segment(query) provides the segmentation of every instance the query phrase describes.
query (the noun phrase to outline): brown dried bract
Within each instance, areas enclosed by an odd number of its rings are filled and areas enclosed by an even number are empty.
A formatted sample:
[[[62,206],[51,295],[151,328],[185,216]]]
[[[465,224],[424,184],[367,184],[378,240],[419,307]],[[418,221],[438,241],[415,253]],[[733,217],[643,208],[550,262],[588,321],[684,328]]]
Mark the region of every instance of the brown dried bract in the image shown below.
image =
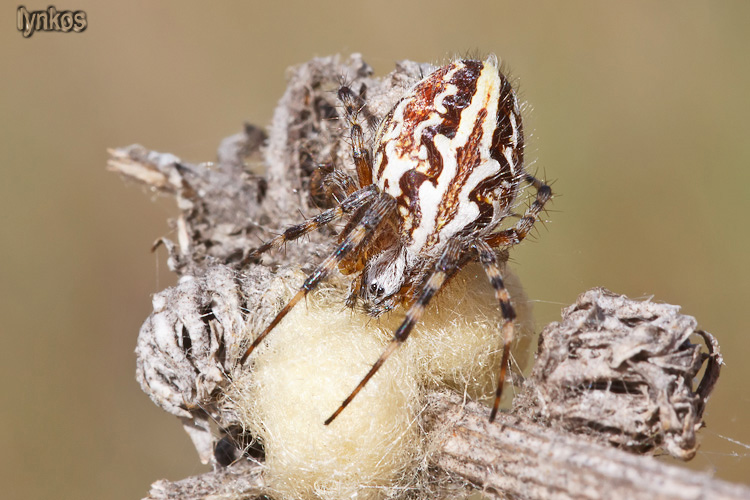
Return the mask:
[[[718,377],[722,360],[716,341],[710,334],[698,329],[695,318],[679,313],[679,306],[634,300],[597,287],[580,295],[576,303],[563,311],[562,322],[549,324],[541,334],[536,364],[520,395],[514,400],[514,410],[533,418],[641,453],[663,450],[675,457],[687,460],[693,457],[697,449],[696,432],[702,425],[702,415],[709,395]],[[706,361],[705,370],[697,389],[694,381]],[[701,344],[694,344],[691,340],[704,341],[707,352]]]

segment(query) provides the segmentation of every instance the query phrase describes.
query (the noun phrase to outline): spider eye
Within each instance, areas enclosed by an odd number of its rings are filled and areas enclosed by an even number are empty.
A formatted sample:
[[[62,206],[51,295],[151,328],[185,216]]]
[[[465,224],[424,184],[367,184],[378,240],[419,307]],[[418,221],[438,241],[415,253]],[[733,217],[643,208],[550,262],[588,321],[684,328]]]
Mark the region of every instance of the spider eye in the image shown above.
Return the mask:
[[[376,283],[372,283],[369,288],[369,290],[370,294],[375,296],[376,297],[380,297],[384,295],[385,291],[385,289],[381,286],[380,286]]]

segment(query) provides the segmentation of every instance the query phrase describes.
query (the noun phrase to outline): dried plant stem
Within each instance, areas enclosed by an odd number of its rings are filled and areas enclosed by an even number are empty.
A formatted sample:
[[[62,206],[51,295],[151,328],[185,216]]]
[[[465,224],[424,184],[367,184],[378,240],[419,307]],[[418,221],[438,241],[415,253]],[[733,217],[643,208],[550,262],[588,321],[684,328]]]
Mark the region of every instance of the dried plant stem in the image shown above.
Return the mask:
[[[431,465],[441,474],[465,479],[480,487],[488,498],[502,498],[509,497],[534,499],[654,499],[750,499],[750,488],[716,479],[708,475],[664,463],[655,458],[636,455],[597,443],[585,437],[551,429],[511,414],[500,413],[494,425],[488,423],[488,409],[473,403],[463,404],[459,395],[446,392],[430,393],[422,421],[432,446]],[[162,480],[153,484],[148,500],[226,498],[233,499],[258,497],[265,492],[260,463],[243,461],[233,466],[174,482]]]
[[[473,403],[462,405],[460,396],[448,393],[432,393],[429,399],[429,411],[424,415],[430,438],[436,443],[431,463],[446,473],[458,475],[481,487],[488,496],[502,498],[506,495],[516,498],[541,499],[551,498],[602,499],[696,499],[700,498],[733,499],[750,498],[750,488],[725,482],[700,473],[662,462],[652,457],[640,456],[597,443],[584,437],[540,425],[512,414],[501,414],[494,425],[487,422],[488,409]]]

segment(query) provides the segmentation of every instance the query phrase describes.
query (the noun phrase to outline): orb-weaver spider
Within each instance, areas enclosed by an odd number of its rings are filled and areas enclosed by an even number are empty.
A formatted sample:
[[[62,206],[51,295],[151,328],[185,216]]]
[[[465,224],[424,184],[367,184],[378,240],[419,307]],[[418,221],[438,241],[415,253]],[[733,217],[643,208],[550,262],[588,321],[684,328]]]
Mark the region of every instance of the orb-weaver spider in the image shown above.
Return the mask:
[[[360,120],[365,104],[363,99],[345,86],[338,91],[348,121],[357,181],[340,170],[328,178],[345,197],[337,206],[283,232],[251,253],[252,258],[346,216],[350,217],[334,251],[311,273],[294,297],[282,309],[245,352],[241,364],[284,317],[304,297],[338,266],[345,274],[357,273],[349,303],[360,301],[374,317],[403,303],[409,309],[388,346],[357,386],[325,423],[330,424],[358,393],[393,352],[406,340],[415,324],[420,320],[429,301],[466,263],[476,258],[482,263],[502,311],[503,354],[499,380],[490,421],[496,417],[509,359],[509,349],[514,336],[515,311],[503,282],[495,249],[513,247],[526,237],[552,194],[548,185],[525,172],[523,162],[524,138],[518,98],[507,78],[499,71],[495,56],[483,60],[457,60],[430,73],[397,102],[380,123],[371,152],[366,145]],[[511,212],[522,181],[536,188],[536,198],[513,228],[499,229],[500,224]]]

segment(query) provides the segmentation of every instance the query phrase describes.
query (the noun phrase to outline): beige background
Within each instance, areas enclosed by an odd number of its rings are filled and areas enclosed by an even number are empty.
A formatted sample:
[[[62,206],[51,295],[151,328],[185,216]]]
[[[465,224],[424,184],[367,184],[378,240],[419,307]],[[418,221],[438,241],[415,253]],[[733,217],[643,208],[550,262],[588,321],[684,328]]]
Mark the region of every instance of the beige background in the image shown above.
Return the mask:
[[[14,28],[16,3],[0,6],[0,198],[2,221],[0,256],[1,331],[0,476],[4,498],[139,498],[158,477],[177,479],[204,470],[177,421],[151,404],[134,381],[134,349],[138,328],[150,310],[150,295],[172,283],[162,254],[149,253],[151,242],[170,231],[165,221],[175,207],[105,171],[106,148],[134,143],[176,154],[189,161],[211,161],[220,139],[239,130],[244,120],[267,125],[276,101],[285,88],[284,69],[314,56],[359,51],[383,75],[401,58],[443,63],[456,54],[496,52],[506,63],[532,107],[526,118],[532,167],[554,181],[556,196],[545,228],[512,254],[541,325],[558,317],[560,308],[588,288],[600,284],[620,293],[678,304],[719,338],[727,361],[724,373],[708,411],[701,452],[690,466],[735,481],[750,482],[750,408],[747,315],[750,292],[749,236],[750,4],[744,0],[715,2],[497,2],[343,2],[314,8],[314,2],[179,2],[76,2],[56,5],[58,9],[85,9],[90,26],[83,34],[37,33],[25,40]],[[45,8],[49,3],[25,3],[28,9]]]

